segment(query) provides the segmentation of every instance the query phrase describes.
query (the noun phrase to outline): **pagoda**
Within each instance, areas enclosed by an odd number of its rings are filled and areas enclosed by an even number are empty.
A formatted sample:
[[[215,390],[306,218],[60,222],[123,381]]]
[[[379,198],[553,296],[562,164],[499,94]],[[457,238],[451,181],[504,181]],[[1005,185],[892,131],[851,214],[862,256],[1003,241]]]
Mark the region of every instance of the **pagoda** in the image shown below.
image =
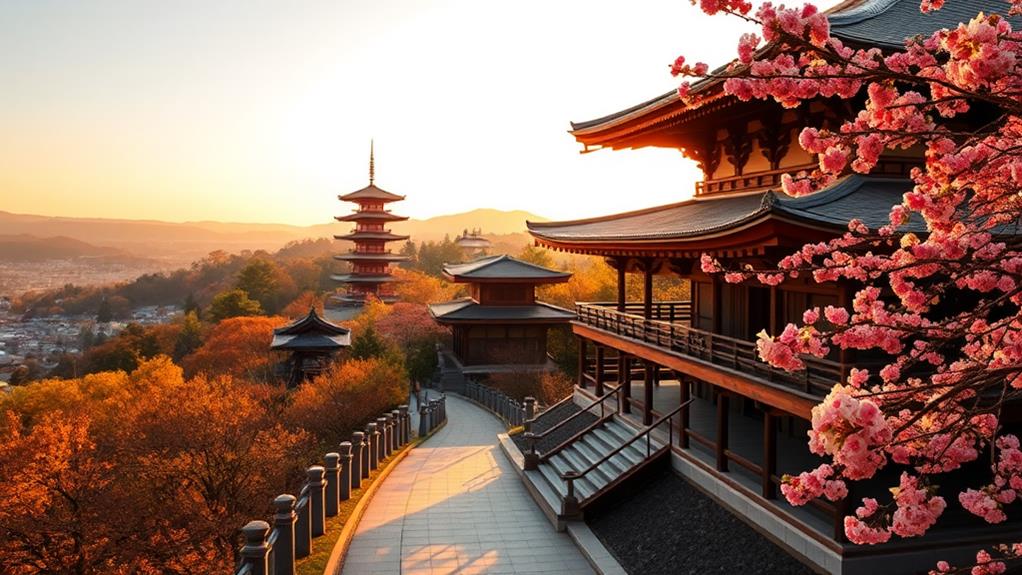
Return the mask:
[[[472,259],[475,259],[487,255],[486,253],[492,246],[490,240],[483,236],[481,229],[477,228],[471,230],[465,229],[461,235],[454,241],[463,251],[467,255]]]
[[[444,264],[443,275],[449,282],[469,284],[470,297],[428,306],[436,323],[451,327],[453,338],[453,354],[460,370],[466,375],[494,373],[506,371],[542,371],[555,368],[547,357],[547,332],[550,327],[567,324],[576,316],[573,312],[536,300],[535,288],[539,285],[567,282],[572,274],[549,269],[504,255],[481,258],[465,264]]]
[[[388,192],[375,185],[374,151],[371,143],[369,166],[369,185],[355,192],[338,196],[341,201],[356,203],[358,207],[352,213],[334,218],[342,222],[354,222],[356,226],[352,232],[344,235],[334,235],[335,239],[352,241],[355,247],[348,252],[334,257],[338,260],[351,263],[351,272],[344,274],[333,275],[332,279],[347,285],[347,290],[339,299],[347,306],[361,306],[369,295],[387,303],[395,302],[397,298],[387,285],[398,280],[390,273],[390,263],[404,261],[407,257],[396,254],[386,248],[389,242],[408,240],[409,236],[395,234],[385,227],[387,223],[408,220],[406,216],[396,215],[384,207],[391,202],[404,200],[405,197]]]
[[[274,330],[270,349],[274,351],[288,352],[292,355],[285,364],[288,388],[293,388],[303,381],[325,370],[331,356],[337,352],[350,346],[350,331],[319,316],[314,308],[309,311],[308,315],[287,325]]]

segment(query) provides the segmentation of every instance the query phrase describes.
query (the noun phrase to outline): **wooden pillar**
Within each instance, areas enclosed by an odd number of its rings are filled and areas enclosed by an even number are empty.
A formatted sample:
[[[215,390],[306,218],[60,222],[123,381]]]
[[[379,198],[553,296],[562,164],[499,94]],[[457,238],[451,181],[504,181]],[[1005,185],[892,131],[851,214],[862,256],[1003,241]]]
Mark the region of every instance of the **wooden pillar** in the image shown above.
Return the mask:
[[[622,355],[619,366],[619,383],[621,391],[619,398],[620,404],[620,409],[621,413],[626,414],[631,413],[631,357],[626,355]]]
[[[764,459],[762,467],[762,496],[767,499],[772,499],[776,498],[776,492],[771,477],[776,474],[777,460],[777,448],[776,417],[772,411],[768,408],[763,414],[764,419],[763,434],[763,449]]]
[[[621,312],[626,312],[626,274],[627,258],[620,258],[617,262],[617,310]]]
[[[769,322],[769,332],[772,336],[778,334],[779,310],[779,290],[777,286],[771,286],[769,294],[770,299]]]
[[[577,368],[578,372],[578,386],[584,390],[587,386],[587,381],[585,375],[586,365],[587,341],[582,338],[578,338],[578,364]]]
[[[728,461],[725,453],[728,447],[728,429],[729,407],[729,395],[718,391],[717,401],[716,420],[716,429],[717,433],[716,442],[716,464],[717,470],[724,472],[728,471]]]
[[[712,333],[721,334],[722,324],[722,284],[720,279],[716,273],[711,276],[712,282]]]
[[[602,396],[604,393],[604,385],[603,387],[604,374],[605,346],[600,345],[596,345],[595,364],[595,392],[597,396]]]
[[[687,431],[689,426],[690,412],[690,405],[682,408],[679,414],[679,447],[687,449],[689,446],[689,439]],[[680,384],[680,402],[683,404],[691,399],[690,384],[689,379],[678,373]]]
[[[653,421],[652,411],[653,405],[653,389],[654,371],[656,367],[651,361],[645,361],[644,384],[644,397],[643,420],[643,425],[650,425]]]
[[[652,318],[653,292],[652,286],[653,282],[653,261],[650,259],[645,262],[644,269],[644,287],[643,291],[644,295],[644,317],[648,319]]]

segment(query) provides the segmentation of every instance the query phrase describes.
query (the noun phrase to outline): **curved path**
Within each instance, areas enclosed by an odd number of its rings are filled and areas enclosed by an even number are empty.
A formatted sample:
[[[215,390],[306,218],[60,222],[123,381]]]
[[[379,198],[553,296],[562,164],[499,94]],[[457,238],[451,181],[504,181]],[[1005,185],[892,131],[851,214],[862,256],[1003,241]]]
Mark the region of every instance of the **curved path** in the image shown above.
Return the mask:
[[[448,395],[448,424],[420,446],[412,450],[381,485],[358,526],[343,566],[343,575],[382,574],[426,575],[449,574],[592,574],[592,569],[566,533],[557,533],[533,501],[510,463],[500,450],[496,435],[504,429],[493,416],[458,396]]]

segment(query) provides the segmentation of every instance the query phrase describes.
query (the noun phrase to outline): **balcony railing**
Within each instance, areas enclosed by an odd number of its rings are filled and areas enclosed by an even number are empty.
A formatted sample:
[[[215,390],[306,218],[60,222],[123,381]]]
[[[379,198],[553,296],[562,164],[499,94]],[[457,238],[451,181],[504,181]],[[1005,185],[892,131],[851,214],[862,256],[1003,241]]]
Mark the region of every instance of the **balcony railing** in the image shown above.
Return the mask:
[[[842,378],[843,366],[840,362],[812,357],[801,357],[807,367],[800,372],[791,373],[770,366],[759,360],[755,342],[722,335],[690,327],[691,302],[656,302],[652,308],[652,317],[648,319],[642,316],[643,304],[628,303],[624,312],[616,310],[616,303],[576,303],[577,320],[583,324],[669,350],[677,354],[741,372],[744,375],[775,383],[817,396],[824,396]]]

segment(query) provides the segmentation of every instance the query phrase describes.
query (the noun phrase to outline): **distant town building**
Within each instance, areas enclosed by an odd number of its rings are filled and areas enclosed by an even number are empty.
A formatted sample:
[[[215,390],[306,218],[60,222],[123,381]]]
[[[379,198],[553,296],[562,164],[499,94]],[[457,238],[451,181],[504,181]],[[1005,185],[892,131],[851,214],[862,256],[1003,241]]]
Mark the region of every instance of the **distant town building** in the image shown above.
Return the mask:
[[[491,246],[490,240],[484,237],[480,229],[476,228],[472,230],[465,229],[463,232],[455,241],[469,259],[475,259],[486,255]]]
[[[315,309],[311,309],[308,315],[288,325],[274,330],[272,342],[270,348],[275,351],[287,352],[291,354],[284,366],[284,373],[287,377],[288,387],[295,387],[303,381],[324,371],[332,355],[350,345],[351,339],[349,330],[323,319],[316,313]]]
[[[429,305],[430,312],[435,321],[453,329],[453,357],[462,373],[467,375],[505,372],[525,369],[540,371],[554,368],[547,355],[547,332],[550,327],[566,324],[575,317],[573,312],[535,300],[535,288],[539,285],[566,282],[572,274],[545,268],[504,255],[484,257],[465,264],[444,264],[443,274],[449,281],[469,284],[471,296],[454,301]]]
[[[390,273],[390,263],[405,261],[407,257],[392,252],[386,247],[389,242],[409,240],[409,236],[395,234],[385,227],[388,222],[402,221],[409,218],[393,214],[385,207],[388,203],[402,200],[406,197],[387,192],[375,185],[374,151],[371,144],[369,167],[369,185],[355,192],[339,196],[340,201],[353,202],[359,206],[353,213],[335,217],[340,222],[355,222],[356,228],[349,234],[333,236],[337,239],[354,241],[354,248],[347,253],[335,256],[338,260],[350,262],[352,268],[349,273],[331,276],[335,280],[346,285],[346,291],[339,299],[346,305],[361,306],[369,295],[388,303],[397,299],[388,286],[397,279]]]

